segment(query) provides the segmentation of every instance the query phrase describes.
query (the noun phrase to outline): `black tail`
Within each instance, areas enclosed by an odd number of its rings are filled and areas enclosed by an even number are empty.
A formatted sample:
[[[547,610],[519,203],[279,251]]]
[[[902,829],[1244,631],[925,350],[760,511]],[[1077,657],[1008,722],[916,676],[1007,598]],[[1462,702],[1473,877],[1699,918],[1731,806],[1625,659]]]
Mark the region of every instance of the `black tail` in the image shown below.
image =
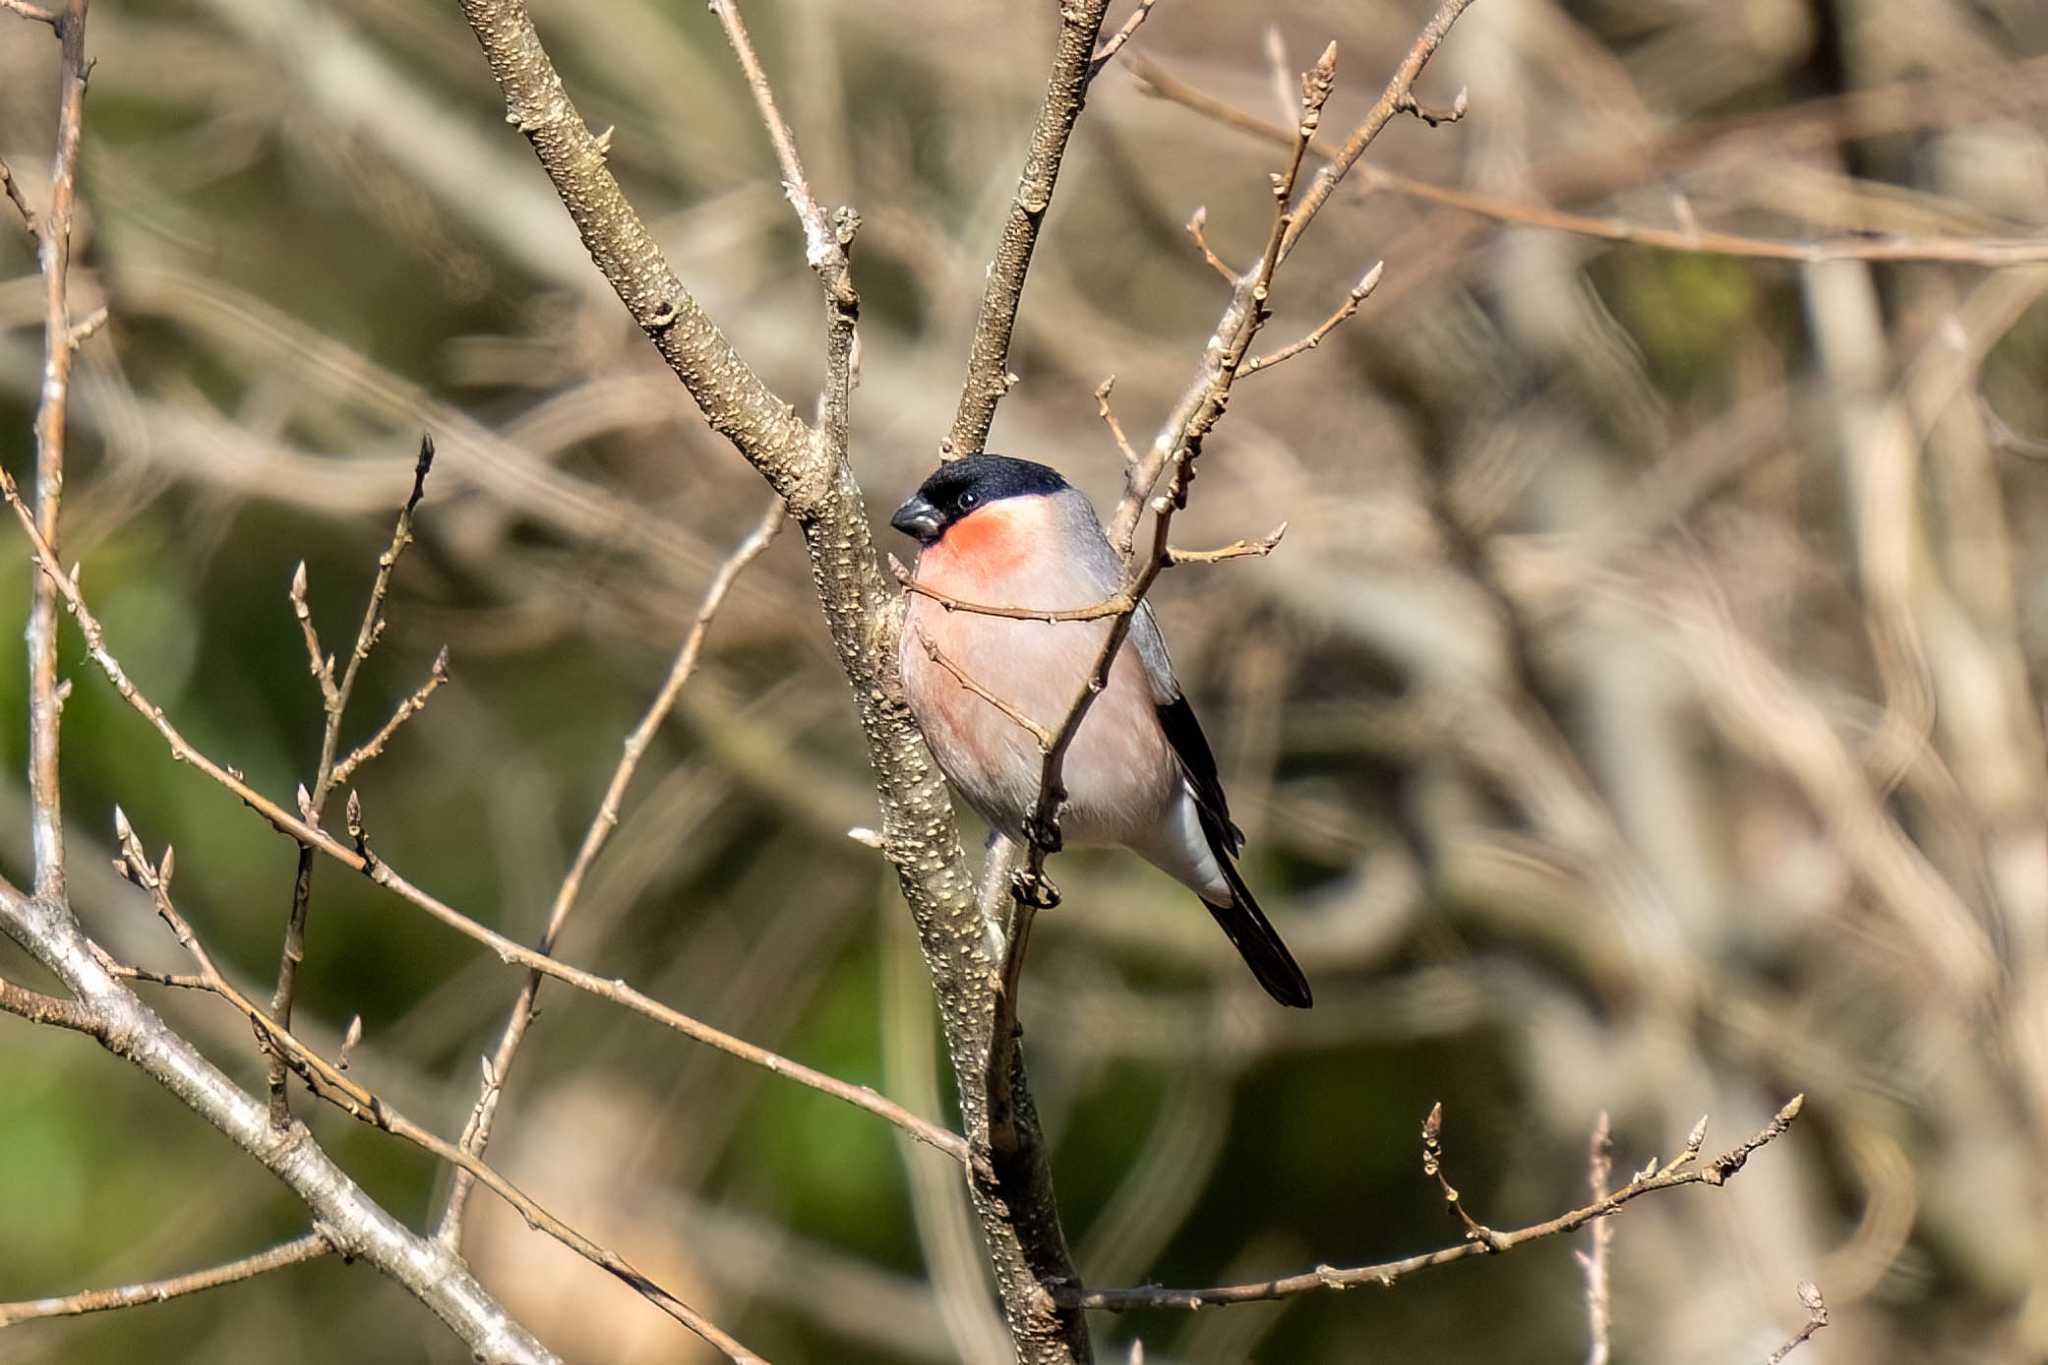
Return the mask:
[[[1234,896],[1230,905],[1205,904],[1265,991],[1282,1005],[1305,1009],[1312,1006],[1311,990],[1305,975],[1252,896],[1227,854],[1218,848],[1216,856]]]

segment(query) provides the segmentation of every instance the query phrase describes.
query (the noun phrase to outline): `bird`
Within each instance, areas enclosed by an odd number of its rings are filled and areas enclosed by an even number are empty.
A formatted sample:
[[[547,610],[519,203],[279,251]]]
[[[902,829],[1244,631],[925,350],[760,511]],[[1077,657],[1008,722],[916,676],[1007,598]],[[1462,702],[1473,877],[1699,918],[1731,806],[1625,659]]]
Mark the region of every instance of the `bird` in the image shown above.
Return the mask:
[[[959,604],[1060,612],[1095,606],[1122,590],[1124,568],[1087,496],[1046,464],[981,452],[945,462],[893,513],[890,525],[919,544],[898,645],[904,697],[942,771],[963,799],[996,831],[1022,843],[1039,794],[1044,756],[1039,737],[1014,717],[1026,717],[1043,732],[1056,731],[1097,662],[1112,626],[1111,619],[1048,621],[994,616],[960,609]],[[1060,776],[1068,795],[1058,821],[1062,844],[1124,847],[1194,891],[1271,998],[1288,1007],[1312,1006],[1308,980],[1238,872],[1244,834],[1232,822],[1213,751],[1176,677],[1151,606],[1140,604],[1101,692],[1085,715],[1065,756]]]

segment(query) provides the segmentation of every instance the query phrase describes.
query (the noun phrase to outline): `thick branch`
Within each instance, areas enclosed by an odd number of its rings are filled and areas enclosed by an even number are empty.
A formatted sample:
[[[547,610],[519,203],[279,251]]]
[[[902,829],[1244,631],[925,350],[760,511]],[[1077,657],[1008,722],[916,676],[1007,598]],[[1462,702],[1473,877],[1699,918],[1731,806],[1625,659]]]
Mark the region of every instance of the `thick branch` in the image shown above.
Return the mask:
[[[822,433],[818,437],[767,391],[679,285],[602,162],[601,150],[576,114],[520,0],[462,0],[515,122],[529,138],[597,264],[711,419],[784,498],[803,533],[818,597],[840,662],[858,706],[882,813],[882,843],[898,874],[947,1025],[948,1050],[957,1077],[976,1078],[987,1071],[994,971],[945,784],[902,697],[895,656],[901,605],[880,569],[868,515],[845,454],[845,412],[853,368],[854,336],[852,308],[828,302],[828,382]],[[1042,1142],[995,1149],[988,1142],[986,1095],[970,1079],[960,1086],[962,1121],[974,1154],[972,1193],[1019,1358],[1026,1365],[1061,1365],[1090,1359],[1081,1315],[1054,1305],[1042,1282],[1073,1276]],[[1072,0],[1047,100],[1051,148],[1065,148],[1105,0]],[[1034,244],[1056,164],[1033,158],[1020,197],[1024,242]],[[556,963],[505,942],[528,965],[569,980]],[[1027,250],[1013,254],[999,272],[1020,288]],[[902,1113],[895,1121],[930,1141],[931,1125]],[[363,857],[372,877],[393,885],[388,867]],[[1014,315],[1014,291],[1006,304],[991,286],[996,314]],[[842,248],[853,224],[833,224]],[[947,1134],[939,1144],[957,1155],[959,1139]]]
[[[949,458],[981,451],[987,439],[997,406],[1011,386],[1008,361],[1017,310],[1042,224],[1050,205],[1069,136],[1081,112],[1089,83],[1097,69],[1097,41],[1109,0],[1068,0],[1059,7],[1061,23],[1052,69],[1019,184],[988,272],[984,295],[969,350],[968,369],[955,417],[940,453]],[[1119,48],[1150,6],[1148,2],[1112,43]]]
[[[527,137],[602,274],[681,380],[710,423],[796,507],[816,496],[824,481],[801,420],[742,359],[678,278],[607,166],[605,148],[590,131],[566,93],[521,0],[462,0],[462,7],[506,101],[506,119]]]

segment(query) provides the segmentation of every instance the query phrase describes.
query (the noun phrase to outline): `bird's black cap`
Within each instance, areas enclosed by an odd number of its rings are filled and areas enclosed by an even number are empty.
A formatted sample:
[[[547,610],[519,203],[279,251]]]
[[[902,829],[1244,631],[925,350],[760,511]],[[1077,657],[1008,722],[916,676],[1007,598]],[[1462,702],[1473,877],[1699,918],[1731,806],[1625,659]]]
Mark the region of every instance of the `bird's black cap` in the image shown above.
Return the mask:
[[[1070,487],[1061,475],[1048,465],[984,452],[943,463],[892,516],[891,526],[927,546],[939,540],[953,523],[982,505],[1009,497],[1055,494]]]

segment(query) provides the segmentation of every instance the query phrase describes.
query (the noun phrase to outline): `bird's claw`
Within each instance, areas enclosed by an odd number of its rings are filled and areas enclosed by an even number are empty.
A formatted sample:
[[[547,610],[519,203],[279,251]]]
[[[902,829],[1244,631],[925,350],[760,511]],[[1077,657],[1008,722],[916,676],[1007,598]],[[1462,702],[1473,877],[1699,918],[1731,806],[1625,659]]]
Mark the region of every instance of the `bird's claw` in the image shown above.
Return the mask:
[[[1023,831],[1028,844],[1048,856],[1059,853],[1063,846],[1063,839],[1057,820],[1042,821],[1034,815],[1025,819]]]
[[[1011,877],[1011,886],[1013,898],[1035,910],[1050,910],[1060,903],[1061,896],[1058,887],[1041,872],[1034,872],[1027,867],[1016,870]]]

